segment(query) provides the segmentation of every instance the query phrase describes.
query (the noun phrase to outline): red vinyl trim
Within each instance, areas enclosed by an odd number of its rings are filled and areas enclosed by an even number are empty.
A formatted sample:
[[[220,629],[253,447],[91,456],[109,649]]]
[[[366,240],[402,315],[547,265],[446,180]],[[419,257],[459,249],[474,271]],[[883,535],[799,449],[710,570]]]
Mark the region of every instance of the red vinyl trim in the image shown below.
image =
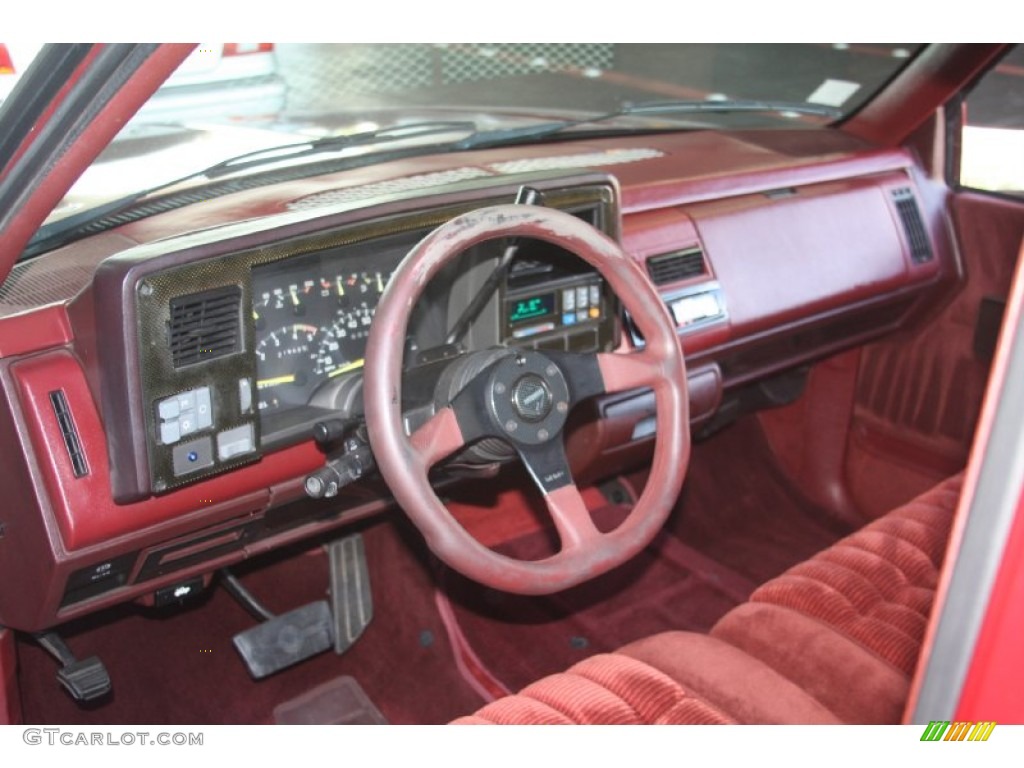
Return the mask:
[[[901,143],[947,101],[968,84],[1006,50],[1006,44],[932,44],[919,55],[887,86],[861,110],[842,125],[842,130],[851,135],[879,144],[895,146]]]
[[[106,147],[124,125],[189,54],[194,46],[189,44],[163,44],[140,66],[134,77],[114,94],[96,117],[67,149],[48,165],[39,184],[22,206],[13,214],[7,227],[0,231],[0,284],[5,279],[32,236],[82,173]]]
[[[153,525],[181,517],[303,475],[323,465],[323,456],[311,441],[264,457],[257,463],[134,504],[120,505],[113,502],[105,430],[81,367],[69,352],[62,350],[15,363],[11,369],[16,381],[35,456],[64,549],[71,551],[108,541]],[[63,441],[48,394],[55,389],[63,389],[77,427],[90,470],[87,476],[75,478],[69,458],[62,449]]]
[[[1002,723],[1024,723],[1024,659],[1020,652],[1020,640],[1024,633],[1024,511],[1024,487],[1018,497],[1013,523],[1003,551],[1000,567],[991,590],[985,616],[975,646],[973,657],[965,679],[956,713],[956,719],[993,720]],[[1016,328],[1018,333],[1024,332],[1021,327],[1024,316],[1024,241],[1017,260],[1018,268],[1011,302],[1007,309],[1000,355],[995,362],[973,456],[977,476],[981,463],[978,447],[986,443],[991,431],[997,393],[1007,385],[1007,329]],[[1019,482],[1019,478],[1006,478],[1006,482]]]
[[[434,593],[435,604],[451,644],[456,666],[464,680],[488,703],[511,694],[511,690],[495,676],[481,660],[467,640],[461,629],[450,601],[443,591],[435,588]]]
[[[0,628],[0,724],[7,725],[22,723],[19,690],[17,680],[16,654],[14,632],[5,628]]]
[[[1020,597],[1011,597],[1024,591],[1024,570],[1021,565],[1024,554],[1024,512],[1019,499],[1014,522],[1005,547],[1000,569],[989,597],[989,606],[975,646],[972,662],[961,689],[957,717],[969,713],[986,712],[985,720],[995,718],[996,714],[988,709],[989,705],[1002,707],[1008,704],[1007,696],[1018,695],[1010,722],[1024,722],[1024,706],[1020,699],[1021,687],[1000,693],[999,689],[1013,679],[1024,680],[1024,662],[1019,653],[1019,635],[1001,635],[1024,621],[1020,608]],[[912,723],[935,642],[940,617],[944,609],[967,522],[967,515],[977,491],[985,450],[991,439],[999,400],[1007,379],[1011,329],[1019,333],[1024,315],[1024,242],[1022,242],[1010,302],[1006,310],[1000,342],[990,375],[964,478],[964,483],[935,597],[933,612],[923,643],[904,716],[904,723]],[[1019,600],[1014,606],[1010,598]]]
[[[52,117],[72,88],[91,65],[104,46],[98,43],[90,51],[57,93],[55,97],[39,117],[38,124],[45,125]],[[0,171],[0,178],[4,178],[29,148],[36,137],[36,132],[32,131],[18,147],[7,164]]]
[[[0,318],[0,359],[68,344],[73,337],[65,305],[51,305],[19,314]]]

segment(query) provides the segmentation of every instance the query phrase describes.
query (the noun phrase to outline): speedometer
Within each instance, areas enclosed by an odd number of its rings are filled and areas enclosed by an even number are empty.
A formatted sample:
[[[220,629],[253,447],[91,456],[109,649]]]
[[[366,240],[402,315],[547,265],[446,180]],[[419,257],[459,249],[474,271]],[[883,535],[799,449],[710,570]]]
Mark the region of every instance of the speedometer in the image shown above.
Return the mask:
[[[260,338],[255,350],[260,377],[257,381],[260,410],[273,409],[288,404],[304,404],[318,381],[308,375],[309,361],[316,353],[320,329],[314,325],[298,323],[279,328]]]
[[[362,367],[364,351],[372,320],[373,308],[365,302],[341,313],[333,323],[324,329],[315,357],[315,370],[317,374],[331,378]]]

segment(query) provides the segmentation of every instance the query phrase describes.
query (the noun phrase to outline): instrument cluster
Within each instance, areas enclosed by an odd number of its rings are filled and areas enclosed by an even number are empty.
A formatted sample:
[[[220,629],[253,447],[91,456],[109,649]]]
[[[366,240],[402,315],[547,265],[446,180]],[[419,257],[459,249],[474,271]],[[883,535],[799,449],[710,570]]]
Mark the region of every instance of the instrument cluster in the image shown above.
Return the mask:
[[[258,408],[263,412],[306,403],[316,388],[325,381],[363,367],[365,347],[374,311],[392,270],[374,269],[296,279],[263,288],[253,296],[253,320],[256,331],[256,341]]]
[[[252,268],[252,319],[255,335],[257,404],[261,414],[267,415],[306,405],[320,386],[342,375],[361,370],[373,315],[387,282],[410,246],[410,237],[375,242],[373,250],[357,246],[327,250]]]

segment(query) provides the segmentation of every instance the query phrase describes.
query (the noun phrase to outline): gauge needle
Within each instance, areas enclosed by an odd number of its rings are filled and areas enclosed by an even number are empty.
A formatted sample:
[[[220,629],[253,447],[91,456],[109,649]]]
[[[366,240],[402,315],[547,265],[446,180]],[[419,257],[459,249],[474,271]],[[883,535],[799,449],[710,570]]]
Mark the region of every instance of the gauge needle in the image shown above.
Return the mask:
[[[348,363],[337,368],[331,371],[328,375],[329,378],[360,368],[364,365],[364,359],[361,358]]]
[[[293,303],[296,307],[299,305],[298,291],[295,286],[291,286],[290,291]]]
[[[338,276],[337,279],[338,296],[344,296],[345,294],[343,283],[341,276]]]
[[[260,389],[268,388],[283,384],[292,383],[295,381],[295,374],[290,374],[257,381],[257,388]]]

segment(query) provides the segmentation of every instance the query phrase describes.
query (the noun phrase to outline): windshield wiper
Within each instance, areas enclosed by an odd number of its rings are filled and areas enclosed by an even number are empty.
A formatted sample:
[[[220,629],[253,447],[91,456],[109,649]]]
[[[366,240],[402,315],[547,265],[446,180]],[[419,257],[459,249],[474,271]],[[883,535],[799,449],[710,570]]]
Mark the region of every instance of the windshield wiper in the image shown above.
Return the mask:
[[[455,143],[458,149],[465,150],[484,148],[535,140],[558,134],[579,126],[602,123],[622,117],[635,116],[681,115],[711,113],[791,113],[836,119],[842,116],[842,110],[831,106],[800,102],[753,100],[677,100],[627,103],[617,110],[588,117],[537,124],[519,128],[478,131]]]
[[[257,150],[227,159],[180,180],[163,185],[158,190],[199,176],[211,179],[257,166],[343,150],[359,146],[376,145],[432,135],[466,132],[471,134],[477,131],[475,123],[468,121],[427,121],[406,125],[398,125],[347,135],[332,136]]]
[[[434,135],[476,132],[476,124],[470,121],[427,121],[404,125],[398,125],[347,135],[331,136],[256,150],[229,158],[202,169],[171,180],[130,194],[41,226],[29,242],[21,258],[26,258],[62,245],[71,240],[84,228],[94,222],[100,221],[160,192],[197,179],[207,179],[211,181],[256,167],[341,151],[350,148],[384,144]],[[437,147],[449,147],[450,142],[443,142],[439,145],[428,145],[431,151],[437,151]],[[421,154],[424,147],[417,146],[415,154]],[[91,232],[82,230],[83,235]]]
[[[64,245],[77,239],[205,199],[317,173],[337,172],[353,168],[428,154],[464,151],[536,141],[568,132],[579,126],[608,122],[620,117],[712,113],[771,112],[806,114],[835,119],[842,116],[841,110],[828,106],[799,102],[744,100],[710,101],[693,100],[628,103],[613,111],[586,117],[533,124],[520,128],[479,130],[472,121],[429,121],[387,127],[349,135],[325,137],[258,150],[232,157],[200,170],[43,225],[30,240],[20,258],[25,259]],[[462,133],[468,134],[460,139],[383,150],[233,178],[224,178],[251,169],[362,146],[375,146],[435,135]],[[196,179],[207,179],[211,183],[198,188],[187,188],[154,198],[159,193]],[[636,130],[679,130],[683,125],[643,127]]]

